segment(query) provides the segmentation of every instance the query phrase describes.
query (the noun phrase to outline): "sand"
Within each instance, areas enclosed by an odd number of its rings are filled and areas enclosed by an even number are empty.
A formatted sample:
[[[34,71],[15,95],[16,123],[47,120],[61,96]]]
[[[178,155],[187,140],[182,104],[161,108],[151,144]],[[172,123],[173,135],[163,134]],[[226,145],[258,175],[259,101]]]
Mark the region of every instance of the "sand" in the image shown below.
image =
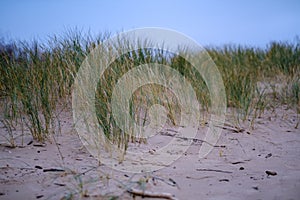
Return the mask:
[[[282,106],[271,111],[266,111],[261,118],[256,119],[252,130],[245,122],[240,125],[246,130],[237,133],[229,129],[224,129],[216,145],[207,157],[199,159],[198,154],[199,149],[202,144],[201,140],[194,140],[190,148],[176,161],[160,170],[150,173],[133,174],[114,170],[98,162],[86,149],[82,144],[73,126],[72,113],[67,110],[62,116],[62,134],[56,134],[54,139],[43,144],[32,142],[30,135],[23,136],[23,145],[19,136],[17,140],[18,147],[10,148],[7,141],[3,136],[8,135],[1,123],[0,130],[1,135],[0,142],[0,199],[108,199],[115,196],[121,199],[142,199],[137,195],[132,195],[128,191],[135,192],[142,191],[161,194],[168,193],[175,199],[300,199],[300,144],[299,117],[294,111]],[[176,136],[170,134],[162,138],[167,141]],[[234,124],[234,121],[227,119],[228,123]],[[201,138],[201,130],[197,137]],[[166,133],[171,130],[165,130]]]

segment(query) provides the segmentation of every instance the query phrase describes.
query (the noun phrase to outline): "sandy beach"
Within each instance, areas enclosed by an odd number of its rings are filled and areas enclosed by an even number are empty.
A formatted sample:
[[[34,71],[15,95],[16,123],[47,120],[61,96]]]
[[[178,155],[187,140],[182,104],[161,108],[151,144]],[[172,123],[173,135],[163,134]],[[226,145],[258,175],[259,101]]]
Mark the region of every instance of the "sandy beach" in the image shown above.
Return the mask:
[[[249,129],[246,122],[240,125],[244,129],[237,133],[229,127],[224,126],[220,139],[207,157],[199,159],[198,155],[199,149],[203,142],[201,138],[201,131],[194,140],[190,148],[176,161],[160,170],[149,173],[132,174],[114,170],[98,162],[86,149],[82,144],[74,128],[72,118],[72,112],[67,111],[62,114],[62,133],[54,136],[51,141],[44,144],[33,142],[30,135],[17,138],[17,148],[10,148],[5,138],[1,137],[0,166],[0,199],[135,199],[143,198],[138,192],[144,192],[144,194],[157,195],[162,198],[187,199],[298,199],[300,195],[300,147],[299,116],[293,111],[283,106],[272,111],[268,111],[255,121],[253,129]],[[165,134],[164,143],[176,136],[166,133],[173,132],[170,129],[160,132]],[[7,134],[2,125],[0,131],[2,136]]]

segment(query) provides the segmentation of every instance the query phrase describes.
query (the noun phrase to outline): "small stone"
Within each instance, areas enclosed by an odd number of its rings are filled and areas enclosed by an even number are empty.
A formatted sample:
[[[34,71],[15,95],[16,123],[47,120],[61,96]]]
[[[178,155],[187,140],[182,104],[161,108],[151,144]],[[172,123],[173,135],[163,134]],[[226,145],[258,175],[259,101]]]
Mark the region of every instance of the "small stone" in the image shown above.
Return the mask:
[[[152,150],[147,151],[152,155],[156,154],[155,153],[155,149],[154,151]]]
[[[41,198],[45,195],[39,195],[35,197],[38,199]]]
[[[253,189],[258,190],[258,188],[259,187],[256,186],[252,187]]]
[[[270,153],[266,155],[265,158],[268,158],[272,156],[272,153]]]
[[[264,172],[269,176],[273,176],[277,175],[277,172],[273,171],[271,171],[268,170]]]

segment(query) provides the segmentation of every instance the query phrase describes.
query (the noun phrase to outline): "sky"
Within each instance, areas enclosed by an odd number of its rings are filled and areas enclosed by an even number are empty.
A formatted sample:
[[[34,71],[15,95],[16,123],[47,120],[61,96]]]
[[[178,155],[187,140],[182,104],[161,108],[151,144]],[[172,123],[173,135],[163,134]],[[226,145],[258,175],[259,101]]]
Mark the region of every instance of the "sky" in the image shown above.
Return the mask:
[[[83,31],[89,31],[93,34],[103,33],[107,31],[113,34],[122,31],[130,30],[135,28],[152,27],[158,27],[172,29],[188,36],[204,46],[209,45],[219,46],[225,44],[237,44],[264,47],[271,41],[293,41],[296,36],[300,36],[300,0],[239,0],[209,0],[205,1],[201,0],[105,0],[21,0],[0,0],[0,37],[5,38],[21,40],[30,40],[37,39],[42,41],[49,39],[49,36],[60,35],[71,29],[76,28]]]

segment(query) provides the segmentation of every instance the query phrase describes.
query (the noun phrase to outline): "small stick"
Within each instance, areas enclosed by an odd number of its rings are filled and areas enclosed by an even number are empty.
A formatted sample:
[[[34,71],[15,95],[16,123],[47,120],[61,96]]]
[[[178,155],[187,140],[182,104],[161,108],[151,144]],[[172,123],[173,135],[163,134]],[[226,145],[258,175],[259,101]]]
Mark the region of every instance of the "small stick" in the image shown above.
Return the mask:
[[[173,134],[166,132],[161,132],[161,135],[173,137],[185,140],[192,140],[194,142],[203,142],[213,147],[227,148],[226,147],[225,145],[214,145],[204,140],[196,138],[191,138],[187,137],[177,136],[174,134]]]
[[[233,126],[229,124],[225,124],[222,126],[217,126],[219,125],[215,126],[221,128],[225,130],[229,130],[234,132],[237,133],[244,132],[245,130],[245,129]]]
[[[210,171],[215,172],[228,173],[234,173],[230,171],[219,170],[215,169],[217,170],[211,169],[195,169],[198,171]]]
[[[52,168],[48,169],[43,169],[43,172],[62,172],[66,171],[63,169]]]
[[[174,196],[169,193],[160,193],[147,191],[135,189],[136,188],[129,188],[131,189],[127,189],[127,192],[131,194],[140,196],[144,197],[159,198],[174,200],[177,200]]]

